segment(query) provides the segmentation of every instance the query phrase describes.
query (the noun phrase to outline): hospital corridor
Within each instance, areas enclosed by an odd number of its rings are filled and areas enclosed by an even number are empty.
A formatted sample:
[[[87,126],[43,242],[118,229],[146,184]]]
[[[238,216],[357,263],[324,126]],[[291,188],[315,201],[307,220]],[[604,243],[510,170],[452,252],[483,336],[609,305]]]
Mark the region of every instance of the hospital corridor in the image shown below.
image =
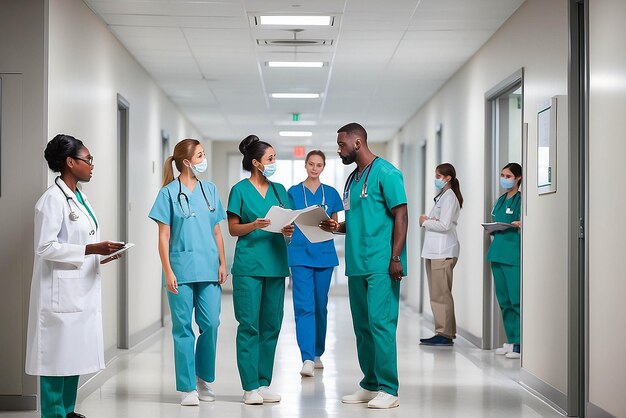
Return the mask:
[[[329,418],[333,417],[526,418],[543,417],[626,418],[626,303],[626,281],[621,262],[626,231],[624,180],[626,85],[626,0],[1,0],[0,9],[0,418],[99,418],[162,417]]]

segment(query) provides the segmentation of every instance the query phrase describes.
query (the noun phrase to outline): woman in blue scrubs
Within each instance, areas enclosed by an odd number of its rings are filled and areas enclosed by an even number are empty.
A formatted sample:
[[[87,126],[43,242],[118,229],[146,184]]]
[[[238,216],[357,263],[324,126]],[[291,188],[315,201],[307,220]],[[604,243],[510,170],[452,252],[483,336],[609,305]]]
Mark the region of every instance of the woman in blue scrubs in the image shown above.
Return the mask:
[[[333,240],[317,243],[310,243],[296,226],[288,252],[293,282],[293,298],[297,340],[301,353],[303,364],[300,374],[304,377],[313,377],[315,368],[322,369],[323,365],[320,359],[325,350],[325,341],[327,325],[327,306],[330,283],[334,267],[339,264]],[[321,183],[319,177],[325,167],[325,154],[317,149],[309,152],[305,160],[305,167],[308,178],[300,183],[291,187],[288,191],[294,210],[316,205],[322,206],[329,216],[338,221],[337,213],[344,209],[338,192],[332,187]]]
[[[196,139],[185,139],[176,144],[173,155],[165,161],[163,185],[148,216],[157,222],[159,230],[159,250],[171,313],[176,375],[176,389],[182,393],[181,405],[190,406],[198,405],[200,401],[215,401],[214,393],[209,383],[214,381],[217,336],[221,303],[221,285],[227,279],[223,239],[218,223],[227,217],[214,183],[198,179],[199,174],[207,170],[207,162],[202,145]],[[192,327],[192,313],[195,309],[196,322],[200,331],[197,342]],[[181,174],[174,180],[172,162]]]

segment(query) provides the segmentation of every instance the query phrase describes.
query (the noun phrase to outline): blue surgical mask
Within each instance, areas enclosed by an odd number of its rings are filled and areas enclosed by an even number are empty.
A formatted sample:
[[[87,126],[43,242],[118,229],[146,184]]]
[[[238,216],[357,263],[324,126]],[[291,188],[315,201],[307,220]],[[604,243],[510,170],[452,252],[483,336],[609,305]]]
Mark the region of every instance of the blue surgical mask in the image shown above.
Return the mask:
[[[508,190],[512,189],[514,187],[515,183],[515,179],[509,179],[502,177],[500,177],[500,185],[503,189]]]
[[[268,164],[264,166],[263,175],[267,178],[272,176],[276,171],[277,167],[277,163],[271,163],[273,164]]]
[[[435,178],[434,184],[437,189],[442,189],[445,187],[446,183],[446,182],[442,181],[444,180],[440,178]]]
[[[208,165],[207,159],[205,158],[199,163],[194,165],[190,165],[190,167],[193,173],[196,177],[198,177],[200,173],[204,173],[207,169]]]

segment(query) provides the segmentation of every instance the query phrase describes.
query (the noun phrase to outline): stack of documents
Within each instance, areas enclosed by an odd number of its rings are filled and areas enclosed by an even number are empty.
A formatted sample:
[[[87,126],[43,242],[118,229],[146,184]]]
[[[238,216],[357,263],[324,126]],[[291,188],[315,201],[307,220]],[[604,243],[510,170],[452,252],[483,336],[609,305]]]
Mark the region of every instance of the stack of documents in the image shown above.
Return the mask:
[[[484,228],[486,232],[490,233],[490,234],[497,231],[503,231],[511,228],[515,228],[515,226],[511,224],[502,222],[493,222],[489,223],[483,223],[481,224]]]
[[[333,234],[322,230],[319,225],[322,220],[329,219],[329,217],[322,207],[318,206],[312,206],[299,210],[294,210],[282,208],[278,206],[272,206],[264,218],[271,220],[271,224],[263,229],[268,232],[280,233],[283,227],[295,223],[309,241],[315,243],[326,241],[333,239]]]

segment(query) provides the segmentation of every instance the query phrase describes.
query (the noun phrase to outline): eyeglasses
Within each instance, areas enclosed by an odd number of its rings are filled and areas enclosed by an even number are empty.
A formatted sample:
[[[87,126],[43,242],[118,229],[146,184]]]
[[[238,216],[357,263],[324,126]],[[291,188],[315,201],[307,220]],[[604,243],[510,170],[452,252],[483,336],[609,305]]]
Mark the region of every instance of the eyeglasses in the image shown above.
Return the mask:
[[[72,159],[80,160],[90,165],[93,165],[93,156],[90,156],[87,158],[76,156],[71,158],[74,158]]]

